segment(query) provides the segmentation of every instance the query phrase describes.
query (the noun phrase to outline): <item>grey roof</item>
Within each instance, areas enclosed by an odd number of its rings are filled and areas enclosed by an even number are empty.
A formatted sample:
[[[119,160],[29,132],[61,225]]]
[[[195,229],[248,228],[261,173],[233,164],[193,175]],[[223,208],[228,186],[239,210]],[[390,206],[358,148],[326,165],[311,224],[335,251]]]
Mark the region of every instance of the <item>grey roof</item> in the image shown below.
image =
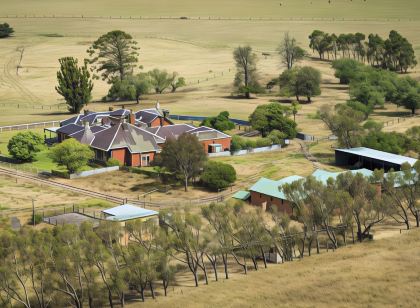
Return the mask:
[[[343,149],[336,149],[335,151],[347,153],[357,155],[374,159],[391,163],[398,165],[403,165],[401,164],[408,162],[412,167],[417,161],[417,159],[405,156],[390,153],[372,149],[364,147],[357,147],[359,148]]]
[[[157,211],[146,209],[136,206],[129,204],[125,204],[108,209],[101,211],[109,216],[105,219],[115,221],[123,221],[140,218],[144,218],[152,216],[156,216],[159,214]]]
[[[139,153],[159,151],[160,149],[157,144],[158,137],[147,131],[127,123],[121,123],[110,127],[95,134],[95,138],[91,144],[92,147],[107,151],[113,149],[124,148],[128,148],[131,153]]]
[[[148,124],[150,123],[158,117],[159,115],[155,113],[153,113],[147,110],[141,110],[135,113],[135,115],[136,119],[139,120],[144,123]]]
[[[160,137],[164,139],[172,138],[176,139],[182,134],[192,130],[194,127],[190,125],[186,124],[174,124],[176,125],[171,125],[159,127],[155,134]]]
[[[60,122],[60,126],[65,126],[69,124],[75,124],[77,123],[79,119],[82,115],[79,114],[79,115],[72,117],[68,119],[64,120]]]
[[[70,135],[80,131],[84,129],[84,127],[79,125],[73,124],[67,124],[67,125],[60,127],[57,131],[58,133],[62,133],[68,135]]]
[[[85,127],[83,130],[70,135],[70,137],[71,137],[81,142],[83,135],[84,137],[85,131]],[[90,131],[94,134],[95,134],[103,130],[107,129],[107,127],[103,126],[90,126]],[[86,143],[84,142],[83,142],[81,143]],[[91,142],[87,143],[90,144],[90,143]]]
[[[124,117],[130,114],[130,110],[124,109],[120,109],[113,111],[110,113],[109,112],[109,116],[116,117]]]
[[[202,126],[189,131],[188,132],[188,133],[193,134],[195,134],[200,141],[205,140],[218,139],[229,138],[230,136],[226,134],[215,129],[204,126]]]

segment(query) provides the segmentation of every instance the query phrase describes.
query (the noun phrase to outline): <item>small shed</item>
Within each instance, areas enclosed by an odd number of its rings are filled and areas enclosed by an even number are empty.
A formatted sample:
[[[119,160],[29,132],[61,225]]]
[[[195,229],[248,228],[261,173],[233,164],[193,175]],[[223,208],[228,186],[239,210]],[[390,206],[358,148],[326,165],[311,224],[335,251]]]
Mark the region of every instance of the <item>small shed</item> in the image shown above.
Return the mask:
[[[246,191],[239,191],[235,193],[232,197],[232,198],[244,201],[247,201],[250,197],[251,196],[250,192]]]
[[[123,222],[135,219],[142,219],[144,220],[152,218],[157,218],[159,213],[156,211],[139,207],[131,204],[124,204],[109,209],[103,210],[104,215],[106,220]]]

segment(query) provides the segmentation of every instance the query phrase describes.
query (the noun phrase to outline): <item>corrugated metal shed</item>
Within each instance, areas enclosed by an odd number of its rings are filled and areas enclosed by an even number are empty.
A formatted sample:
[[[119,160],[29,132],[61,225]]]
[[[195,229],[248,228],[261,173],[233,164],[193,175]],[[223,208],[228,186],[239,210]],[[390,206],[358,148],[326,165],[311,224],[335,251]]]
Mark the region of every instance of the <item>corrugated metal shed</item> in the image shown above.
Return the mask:
[[[281,186],[285,184],[289,184],[299,180],[304,179],[303,177],[297,175],[293,175],[288,177],[278,180],[277,181],[265,178],[262,178],[251,187],[250,190],[251,191],[257,192],[266,195],[285,200],[288,200],[281,189]]]
[[[312,173],[312,176],[316,178],[319,181],[325,184],[327,184],[328,179],[331,178],[334,180],[338,177],[338,175],[343,173],[350,172],[354,174],[360,173],[361,174],[366,177],[368,177],[372,176],[373,172],[373,171],[366,169],[359,169],[347,171],[339,172],[332,172],[324,170],[318,169],[316,171]]]
[[[241,200],[246,201],[250,196],[250,192],[246,191],[239,191],[235,193],[232,197],[232,198]]]
[[[124,204],[119,206],[108,209],[101,211],[105,214],[108,215],[107,220],[116,221],[123,221],[140,218],[144,218],[152,216],[156,216],[159,214],[157,211],[146,209],[136,206],[129,204]]]
[[[395,164],[400,165],[407,162],[412,166],[416,163],[417,159],[405,156],[395,154],[381,151],[368,148],[364,147],[357,147],[359,148],[343,149],[336,149],[335,151],[347,153],[365,157]]]

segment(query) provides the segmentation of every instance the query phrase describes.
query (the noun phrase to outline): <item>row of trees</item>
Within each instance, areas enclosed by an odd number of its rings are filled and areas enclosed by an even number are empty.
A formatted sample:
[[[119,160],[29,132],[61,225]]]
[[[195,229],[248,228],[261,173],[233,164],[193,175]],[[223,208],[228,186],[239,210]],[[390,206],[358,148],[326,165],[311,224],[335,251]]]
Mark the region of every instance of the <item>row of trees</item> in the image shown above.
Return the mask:
[[[374,107],[381,106],[386,102],[390,102],[409,109],[413,115],[420,106],[420,86],[419,82],[409,76],[401,78],[395,73],[380,69],[373,68],[362,64],[352,59],[341,59],[333,62],[332,66],[335,70],[335,76],[340,79],[340,83],[345,84],[350,84],[350,100],[347,104],[355,109],[363,112],[367,116],[373,111]]]
[[[333,107],[326,105],[322,106],[317,114],[330,130],[338,139],[338,144],[340,147],[351,148],[359,146],[363,146],[383,151],[399,154],[405,154],[410,151],[418,154],[420,151],[419,126],[415,126],[407,130],[405,134],[393,132],[382,132],[383,124],[371,120],[365,121],[365,114],[345,104],[339,104]]]
[[[325,59],[325,54],[330,59],[337,59],[340,54],[342,58],[352,58],[360,61],[369,63],[373,66],[394,71],[405,72],[410,68],[416,67],[417,62],[415,56],[414,50],[410,42],[404,37],[394,30],[390,31],[388,38],[384,40],[377,34],[369,34],[367,42],[365,34],[359,32],[346,34],[329,34],[319,30],[314,30],[309,37],[310,42],[309,47],[318,53],[320,59]]]
[[[361,174],[341,173],[336,180],[329,179],[327,183],[322,183],[311,177],[281,187],[288,199],[293,201],[293,213],[299,224],[290,224],[290,217],[279,212],[273,206],[268,215],[259,210],[248,209],[240,202],[213,204],[202,208],[201,214],[193,213],[188,210],[164,211],[160,213],[161,228],[153,220],[128,222],[124,231],[118,223],[103,222],[95,229],[87,222],[79,227],[67,225],[40,231],[24,227],[19,233],[6,231],[0,232],[0,299],[3,305],[14,303],[27,307],[62,307],[66,306],[83,307],[86,302],[91,307],[124,305],[127,295],[145,300],[147,291],[153,299],[158,294],[155,290],[158,282],[165,295],[178,272],[189,272],[196,287],[201,279],[208,285],[211,275],[217,282],[221,270],[225,279],[229,279],[233,266],[239,266],[245,275],[251,269],[258,270],[261,262],[267,268],[266,252],[273,250],[286,262],[312,254],[314,248],[318,254],[322,246],[335,248],[347,243],[348,233],[355,242],[369,238],[376,225],[390,217],[410,229],[412,216],[416,219],[416,227],[420,226],[417,202],[420,192],[420,182],[417,175],[420,171],[419,161],[413,169],[408,165],[403,165],[402,172],[384,175],[382,171],[376,171],[370,180]],[[130,240],[127,246],[121,246],[122,232],[126,232]],[[382,194],[378,189],[378,183],[383,188]]]

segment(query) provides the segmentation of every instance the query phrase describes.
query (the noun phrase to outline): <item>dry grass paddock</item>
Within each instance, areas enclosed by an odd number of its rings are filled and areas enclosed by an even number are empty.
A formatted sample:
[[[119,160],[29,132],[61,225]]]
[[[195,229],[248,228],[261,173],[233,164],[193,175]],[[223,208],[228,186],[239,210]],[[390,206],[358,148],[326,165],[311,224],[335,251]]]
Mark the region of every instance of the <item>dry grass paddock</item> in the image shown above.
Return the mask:
[[[262,269],[257,272],[252,271],[247,275],[239,274],[233,275],[231,279],[212,282],[207,286],[177,288],[166,297],[160,296],[154,301],[150,300],[146,303],[147,307],[280,307],[393,307],[418,307],[419,298],[416,291],[420,286],[418,278],[420,274],[420,269],[418,265],[420,261],[420,230],[413,230],[407,233],[400,234],[395,232],[387,238],[344,247],[332,252],[324,253],[305,258],[300,261],[291,262],[279,265],[269,265],[268,269]],[[132,304],[131,307],[140,307],[145,304]]]

